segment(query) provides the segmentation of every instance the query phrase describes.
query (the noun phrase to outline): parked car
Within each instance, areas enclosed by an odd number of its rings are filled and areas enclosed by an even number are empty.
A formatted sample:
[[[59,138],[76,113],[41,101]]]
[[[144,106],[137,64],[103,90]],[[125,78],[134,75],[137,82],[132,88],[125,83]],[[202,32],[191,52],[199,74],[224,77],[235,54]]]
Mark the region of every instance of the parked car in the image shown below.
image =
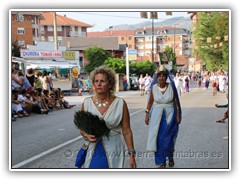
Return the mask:
[[[129,77],[130,86],[130,90],[139,90],[138,79],[137,77]]]

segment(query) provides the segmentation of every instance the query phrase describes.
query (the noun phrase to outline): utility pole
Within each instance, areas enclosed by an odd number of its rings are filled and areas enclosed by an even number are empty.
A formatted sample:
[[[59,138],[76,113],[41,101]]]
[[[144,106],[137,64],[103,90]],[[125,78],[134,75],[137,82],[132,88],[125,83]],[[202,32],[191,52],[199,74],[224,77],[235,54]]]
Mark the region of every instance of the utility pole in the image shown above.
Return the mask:
[[[158,12],[150,12],[150,19],[152,19],[152,51],[151,56],[152,54],[152,59],[151,60],[153,64],[154,62],[154,19],[158,19]],[[140,12],[140,13],[141,18],[145,18],[148,19],[148,15],[147,12]]]
[[[130,86],[129,79],[129,63],[128,50],[128,45],[126,42],[126,76],[128,85]]]
[[[56,12],[53,12],[53,18],[54,32],[54,50],[57,51],[58,49],[57,34],[57,25],[56,16]]]
[[[154,63],[154,20],[152,17],[152,63]]]
[[[174,25],[174,55],[175,53],[175,23]]]

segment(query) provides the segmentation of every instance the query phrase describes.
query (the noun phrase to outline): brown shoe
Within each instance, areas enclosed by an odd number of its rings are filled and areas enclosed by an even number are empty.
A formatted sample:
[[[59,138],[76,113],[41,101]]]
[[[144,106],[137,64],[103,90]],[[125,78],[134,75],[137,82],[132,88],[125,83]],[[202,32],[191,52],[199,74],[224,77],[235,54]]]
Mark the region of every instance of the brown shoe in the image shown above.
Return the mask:
[[[169,160],[169,167],[174,167],[175,164],[173,159]]]
[[[163,169],[167,168],[166,167],[166,163],[162,163],[158,168]]]

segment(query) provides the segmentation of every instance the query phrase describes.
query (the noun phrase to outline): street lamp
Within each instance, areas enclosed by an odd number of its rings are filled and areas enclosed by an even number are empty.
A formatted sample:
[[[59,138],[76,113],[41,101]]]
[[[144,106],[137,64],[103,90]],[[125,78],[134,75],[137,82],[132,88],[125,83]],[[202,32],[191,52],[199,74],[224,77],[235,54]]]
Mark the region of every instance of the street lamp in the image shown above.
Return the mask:
[[[152,19],[152,54],[151,52],[152,56],[152,62],[154,62],[154,19],[158,19],[158,13],[156,12],[150,12],[150,19]],[[145,18],[148,19],[148,15],[147,12],[140,12],[140,14],[141,18]]]

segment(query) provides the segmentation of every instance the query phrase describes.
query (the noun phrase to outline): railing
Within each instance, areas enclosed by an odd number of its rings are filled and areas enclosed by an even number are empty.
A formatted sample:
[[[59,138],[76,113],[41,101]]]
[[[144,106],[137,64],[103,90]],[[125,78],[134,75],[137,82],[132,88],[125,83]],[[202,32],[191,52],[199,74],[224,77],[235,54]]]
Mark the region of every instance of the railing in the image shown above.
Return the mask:
[[[32,24],[32,28],[34,29],[39,27],[39,25],[37,24]]]

